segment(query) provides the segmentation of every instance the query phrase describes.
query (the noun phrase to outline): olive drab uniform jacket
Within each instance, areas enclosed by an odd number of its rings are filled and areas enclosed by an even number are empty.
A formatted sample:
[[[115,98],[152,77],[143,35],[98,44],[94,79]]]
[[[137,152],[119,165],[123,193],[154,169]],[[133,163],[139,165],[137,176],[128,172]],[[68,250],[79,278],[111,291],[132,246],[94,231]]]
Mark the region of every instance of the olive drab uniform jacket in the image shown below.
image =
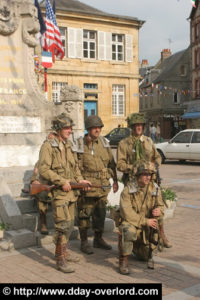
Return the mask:
[[[148,241],[148,232],[149,234],[147,223],[148,219],[153,218],[151,214],[154,208],[160,208],[161,214],[158,219],[159,220],[163,218],[164,212],[164,206],[161,195],[161,191],[159,187],[155,182],[151,181],[147,187],[141,188],[137,185],[137,181],[134,179],[130,184],[130,181],[121,193],[120,202],[121,229],[124,227],[130,226],[135,232],[140,231],[144,231],[143,238],[145,244],[147,243],[146,238]]]
[[[33,174],[30,181],[31,183],[37,180],[38,180],[38,176],[39,178],[38,173],[39,172],[35,173],[33,171]],[[35,168],[33,169],[38,168],[39,162],[40,161],[37,161],[34,167]]]
[[[83,137],[77,138],[77,152],[80,170],[85,180],[89,180],[92,184],[105,185],[110,185],[109,179],[112,178],[116,180],[116,166],[110,147],[109,143],[104,137],[100,137],[94,141],[90,143],[87,142],[87,136]],[[107,196],[110,190],[111,189],[105,189],[105,190],[97,188],[93,188],[86,193],[86,197],[100,197]]]
[[[125,184],[127,183],[128,179],[127,177],[134,175],[133,172],[133,164],[136,162],[134,156],[134,151],[135,153],[134,146],[134,137],[135,136],[131,135],[121,141],[120,141],[117,152],[117,169],[125,174],[123,176],[127,178],[123,180]],[[140,138],[141,144],[143,148],[145,155],[144,159],[151,162],[157,162],[160,166],[161,162],[161,158],[160,155],[156,149],[154,144],[152,140],[148,137],[143,135]]]
[[[77,158],[75,150],[72,143],[68,140],[64,143],[55,138],[55,139],[45,141],[41,148],[39,156],[39,172],[41,179],[40,181],[56,185],[58,188],[52,190],[50,197],[58,203],[73,202],[77,201],[77,191],[63,192],[62,187],[66,182],[67,179],[73,182],[78,182],[83,179],[79,170]]]

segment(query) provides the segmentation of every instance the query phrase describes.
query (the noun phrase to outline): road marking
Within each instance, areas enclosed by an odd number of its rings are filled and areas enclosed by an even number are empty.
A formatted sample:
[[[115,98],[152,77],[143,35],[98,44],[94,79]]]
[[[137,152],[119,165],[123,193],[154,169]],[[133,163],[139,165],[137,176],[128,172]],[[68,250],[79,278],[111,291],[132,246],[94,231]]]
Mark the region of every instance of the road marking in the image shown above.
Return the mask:
[[[163,258],[156,256],[154,256],[155,261],[159,263],[163,264],[167,266],[181,270],[191,274],[191,275],[195,276],[200,277],[200,268],[198,267],[197,267],[182,263],[177,263],[179,262],[168,259]]]
[[[165,296],[163,296],[162,300],[187,300],[197,296],[200,296],[200,284],[197,284],[188,288],[186,288],[180,291],[174,292]]]
[[[187,204],[182,204],[179,206],[187,208],[200,209],[200,206],[196,206]]]
[[[184,179],[172,179],[168,181],[166,179],[164,182],[165,186],[167,184],[195,184],[200,182],[200,179],[186,179],[188,180]]]

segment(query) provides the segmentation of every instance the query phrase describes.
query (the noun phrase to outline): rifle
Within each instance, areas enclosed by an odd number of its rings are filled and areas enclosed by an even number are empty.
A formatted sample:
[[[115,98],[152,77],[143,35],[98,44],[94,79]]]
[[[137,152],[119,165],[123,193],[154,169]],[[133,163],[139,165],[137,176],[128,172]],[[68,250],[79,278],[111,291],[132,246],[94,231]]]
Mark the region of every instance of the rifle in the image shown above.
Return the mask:
[[[31,184],[30,187],[30,195],[36,195],[40,193],[46,191],[44,192],[49,192],[54,189],[59,187],[55,185],[36,184]],[[71,189],[73,190],[77,189],[79,190],[83,190],[89,187],[92,188],[110,189],[112,187],[109,185],[98,185],[92,184],[91,186],[88,184],[72,182],[70,182]]]
[[[159,164],[156,162],[155,163],[156,171],[157,183],[160,188],[162,182],[162,178],[160,176]]]
[[[157,183],[159,187],[161,187],[162,179],[160,176],[159,164],[156,162],[155,163],[156,171]],[[163,195],[162,194],[162,199],[164,204],[166,207],[167,209],[168,207],[168,206],[165,199]],[[162,192],[162,189],[161,190]]]
[[[153,244],[157,246],[158,245],[158,241],[154,240],[154,237],[155,233],[158,233],[158,229],[153,229],[155,228],[150,227],[149,234],[149,245],[148,260],[147,265],[149,269],[154,269],[154,262],[152,258],[152,253],[153,251],[151,247],[151,244]],[[158,192],[158,187],[156,190],[156,201],[157,203]],[[153,212],[153,209],[157,208],[157,206],[158,206],[156,202],[154,206],[152,209]],[[157,217],[153,217],[151,213],[151,217],[155,218]]]

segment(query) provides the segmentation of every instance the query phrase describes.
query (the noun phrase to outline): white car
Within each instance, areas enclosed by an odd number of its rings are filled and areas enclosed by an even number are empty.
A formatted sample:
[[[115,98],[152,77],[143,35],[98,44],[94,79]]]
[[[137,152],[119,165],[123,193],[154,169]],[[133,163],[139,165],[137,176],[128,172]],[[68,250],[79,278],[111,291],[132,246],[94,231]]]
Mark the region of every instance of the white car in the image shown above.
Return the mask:
[[[200,160],[200,129],[188,129],[180,132],[174,137],[170,140],[171,141],[155,144],[155,145],[162,158],[162,163],[169,159],[176,160],[184,161],[185,160]]]

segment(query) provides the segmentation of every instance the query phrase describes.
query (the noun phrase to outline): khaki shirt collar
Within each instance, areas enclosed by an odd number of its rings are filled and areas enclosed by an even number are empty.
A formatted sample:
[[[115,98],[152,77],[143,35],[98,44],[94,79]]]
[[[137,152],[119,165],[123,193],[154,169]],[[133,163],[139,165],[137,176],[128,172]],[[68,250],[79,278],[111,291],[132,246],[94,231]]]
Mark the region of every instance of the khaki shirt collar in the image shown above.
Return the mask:
[[[141,135],[139,139],[142,143],[145,141],[145,136],[143,135]],[[131,135],[131,139],[133,143],[134,140],[134,135]]]
[[[91,141],[94,143],[97,143],[98,145],[99,141],[99,137],[96,139]],[[87,144],[87,133],[84,137],[84,143]]]

